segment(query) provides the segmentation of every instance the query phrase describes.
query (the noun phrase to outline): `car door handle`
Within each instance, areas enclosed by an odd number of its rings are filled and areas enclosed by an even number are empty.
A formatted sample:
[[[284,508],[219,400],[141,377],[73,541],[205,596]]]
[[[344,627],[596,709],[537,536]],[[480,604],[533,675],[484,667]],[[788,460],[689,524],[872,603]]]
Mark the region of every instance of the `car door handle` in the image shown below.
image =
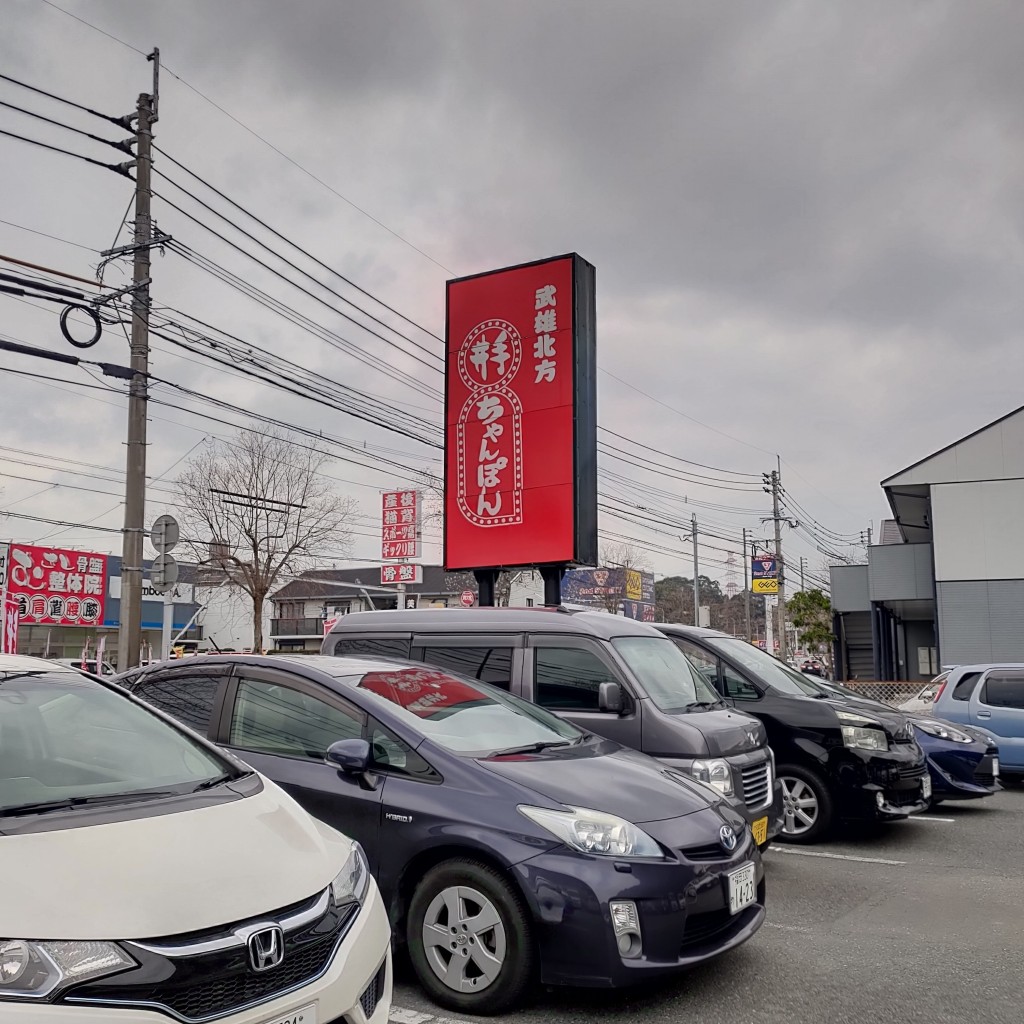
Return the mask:
[[[991,719],[991,712],[987,711],[978,711],[976,716],[980,719]]]

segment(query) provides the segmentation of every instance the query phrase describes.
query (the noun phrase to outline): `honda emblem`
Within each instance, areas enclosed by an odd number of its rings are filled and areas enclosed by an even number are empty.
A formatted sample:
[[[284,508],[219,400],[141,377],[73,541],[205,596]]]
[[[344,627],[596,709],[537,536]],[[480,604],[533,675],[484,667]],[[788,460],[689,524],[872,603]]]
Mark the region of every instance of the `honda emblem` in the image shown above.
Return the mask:
[[[282,929],[276,925],[252,933],[248,938],[247,943],[250,965],[254,972],[261,972],[271,969],[280,965],[284,958],[284,942]]]

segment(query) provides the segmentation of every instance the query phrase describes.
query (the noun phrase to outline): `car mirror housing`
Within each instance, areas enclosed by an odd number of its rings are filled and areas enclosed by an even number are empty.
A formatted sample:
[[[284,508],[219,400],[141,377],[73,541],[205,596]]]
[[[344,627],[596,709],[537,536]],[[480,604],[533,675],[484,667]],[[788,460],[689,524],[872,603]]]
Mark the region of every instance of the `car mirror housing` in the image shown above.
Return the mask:
[[[371,761],[371,751],[370,744],[364,739],[356,738],[337,741],[330,745],[326,752],[325,760],[336,767],[341,772],[347,775],[360,775],[368,771]]]
[[[616,682],[605,682],[600,684],[598,697],[599,711],[618,714],[624,710],[624,695],[621,685]]]

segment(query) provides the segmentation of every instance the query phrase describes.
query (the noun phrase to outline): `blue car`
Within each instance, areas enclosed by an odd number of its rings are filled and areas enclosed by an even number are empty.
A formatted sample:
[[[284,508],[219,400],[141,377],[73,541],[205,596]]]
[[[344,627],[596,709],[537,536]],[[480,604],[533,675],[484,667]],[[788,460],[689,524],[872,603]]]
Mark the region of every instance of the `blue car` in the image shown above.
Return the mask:
[[[931,713],[960,727],[971,726],[993,736],[999,748],[1001,779],[1005,785],[1020,786],[1024,781],[1024,664],[979,664],[959,666],[951,670],[936,695]]]
[[[706,961],[749,940],[765,919],[765,885],[761,858],[750,827],[717,790],[668,765],[577,727],[500,689],[423,664],[341,657],[220,655],[167,662],[127,674],[118,680],[140,698],[197,729],[278,783],[312,814],[360,842],[391,914],[395,936],[403,939],[419,980],[436,1002],[468,1014],[495,1014],[519,1002],[532,983],[607,987],[647,981]]]
[[[993,737],[985,731],[965,725],[956,726],[929,716],[903,713],[914,726],[916,740],[925,753],[931,781],[931,803],[936,804],[946,800],[967,800],[990,796],[999,789],[1000,762],[998,745]],[[872,710],[893,713],[894,709],[880,702],[870,699],[843,685],[814,677],[805,679],[811,686],[831,699]]]

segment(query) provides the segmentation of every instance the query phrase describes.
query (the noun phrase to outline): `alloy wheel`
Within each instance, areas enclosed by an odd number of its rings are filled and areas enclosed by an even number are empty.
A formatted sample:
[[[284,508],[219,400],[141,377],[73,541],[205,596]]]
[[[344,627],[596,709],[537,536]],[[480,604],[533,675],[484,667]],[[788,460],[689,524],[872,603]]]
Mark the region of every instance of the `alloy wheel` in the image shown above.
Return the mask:
[[[817,797],[811,786],[802,779],[794,777],[780,777],[783,793],[783,833],[790,836],[799,836],[808,832],[817,823],[819,812],[819,805]]]
[[[429,904],[423,919],[422,938],[427,961],[435,974],[444,985],[456,992],[481,992],[498,978],[504,964],[507,948],[505,928],[498,910],[490,900],[477,890],[468,886],[456,886],[442,889]]]

